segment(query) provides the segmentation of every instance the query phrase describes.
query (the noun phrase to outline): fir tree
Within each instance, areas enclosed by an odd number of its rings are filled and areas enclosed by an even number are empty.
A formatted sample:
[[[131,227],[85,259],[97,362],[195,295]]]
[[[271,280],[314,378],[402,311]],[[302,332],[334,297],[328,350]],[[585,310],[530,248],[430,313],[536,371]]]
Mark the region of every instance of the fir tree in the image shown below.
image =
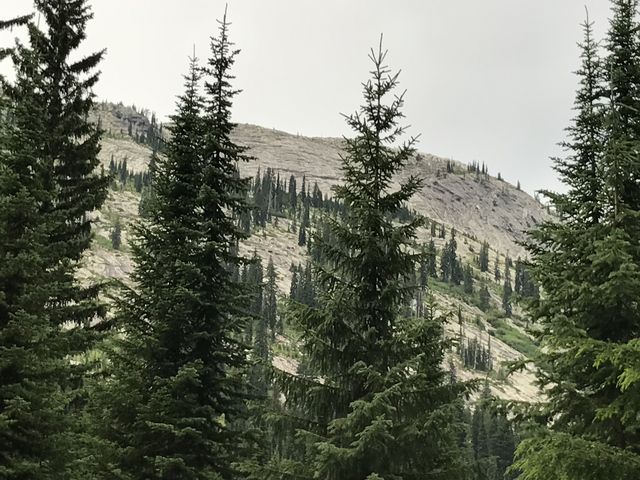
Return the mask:
[[[486,480],[503,480],[516,478],[515,473],[507,473],[507,469],[512,465],[517,439],[513,427],[505,415],[492,407],[493,398],[490,391],[487,383],[474,409],[471,425],[471,438],[475,461],[475,478]]]
[[[437,268],[436,261],[437,253],[435,245],[433,239],[431,239],[426,250],[425,267],[427,273],[430,277],[435,278],[437,277]]]
[[[511,281],[510,277],[506,276],[503,286],[502,302],[502,306],[506,316],[509,317],[512,315],[513,306],[512,308],[512,290]]]
[[[483,311],[487,311],[490,305],[490,299],[491,299],[489,291],[487,285],[483,283],[482,286],[479,291],[479,308]]]
[[[118,250],[120,249],[122,240],[121,237],[121,225],[120,220],[121,219],[117,218],[114,226],[110,234],[110,237],[113,249]]]
[[[270,256],[267,267],[266,274],[266,282],[264,290],[263,303],[263,314],[271,333],[272,337],[274,337],[276,333],[282,333],[282,329],[278,322],[277,307],[277,284],[276,286],[277,276],[273,260]]]
[[[87,364],[79,357],[94,345],[103,323],[104,307],[98,299],[99,286],[81,286],[74,277],[81,257],[91,244],[91,221],[87,213],[100,208],[106,196],[109,177],[100,174],[98,157],[101,129],[87,118],[94,104],[92,90],[99,78],[96,68],[103,56],[103,50],[81,58],[77,52],[85,37],[85,28],[92,15],[86,1],[52,2],[35,0],[38,20],[31,16],[0,22],[0,30],[27,25],[26,43],[17,40],[15,47],[2,49],[1,58],[11,57],[16,80],[1,79],[0,170],[0,336],[0,478],[77,478],[86,473],[77,469],[80,462],[71,462],[79,456],[77,422],[85,398],[81,389]]]
[[[472,269],[470,265],[466,265],[464,270],[463,279],[463,284],[464,292],[468,294],[473,294],[474,289],[473,288],[474,281]]]
[[[346,120],[359,136],[347,140],[343,164],[345,184],[335,188],[336,197],[344,202],[346,209],[343,219],[328,219],[335,239],[332,244],[320,243],[315,247],[324,249],[327,264],[314,266],[320,282],[319,301],[321,308],[302,308],[297,316],[302,332],[303,348],[315,375],[293,376],[281,371],[279,384],[286,399],[288,424],[299,433],[288,438],[289,454],[274,457],[263,478],[319,478],[330,480],[431,477],[436,478],[460,478],[463,468],[457,452],[453,403],[464,384],[449,385],[442,364],[445,347],[442,323],[435,317],[433,304],[426,307],[425,318],[405,318],[398,315],[416,287],[409,287],[421,255],[407,251],[423,219],[417,218],[400,226],[393,225],[389,215],[420,189],[423,182],[412,176],[394,192],[389,192],[394,175],[414,156],[413,140],[395,149],[398,137],[405,129],[397,124],[401,117],[402,95],[384,103],[397,84],[397,75],[391,75],[383,64],[385,52],[371,54],[374,65],[373,78],[364,85],[365,106]]]
[[[298,288],[299,282],[298,271],[299,271],[298,267],[292,264],[290,270],[292,273],[289,292],[289,296],[290,300],[296,300],[298,297]]]
[[[116,468],[131,478],[148,479],[184,478],[197,479],[235,479],[234,463],[241,454],[243,436],[235,427],[246,415],[245,347],[238,341],[246,323],[239,305],[247,304],[241,286],[232,281],[234,269],[244,261],[237,254],[236,244],[243,236],[236,226],[235,213],[247,208],[244,198],[245,182],[236,176],[236,162],[245,160],[244,149],[229,139],[235,125],[230,122],[231,101],[235,92],[231,87],[229,70],[236,54],[228,38],[226,12],[218,36],[212,39],[210,60],[206,69],[205,98],[199,94],[201,72],[193,58],[186,82],[186,93],[179,99],[165,158],[158,158],[154,183],[155,198],[150,207],[149,220],[136,226],[136,240],[133,245],[135,290],[126,291],[118,305],[118,315],[124,335],[113,358],[114,377],[107,387],[109,410],[104,434],[118,446]]]
[[[288,192],[289,200],[289,204],[292,212],[296,212],[297,204],[296,178],[291,174],[289,181]]]
[[[631,367],[638,355],[638,334],[640,330],[640,312],[637,307],[637,293],[640,286],[640,164],[638,160],[640,115],[638,111],[639,67],[637,2],[633,0],[615,0],[605,58],[606,98],[599,98],[602,86],[598,67],[597,50],[588,21],[585,25],[580,86],[576,99],[577,115],[570,130],[569,156],[558,164],[561,180],[570,187],[566,193],[551,195],[551,202],[561,221],[545,223],[532,232],[528,248],[531,255],[531,268],[545,295],[531,306],[532,317],[540,322],[541,351],[537,360],[538,381],[545,390],[548,402],[533,411],[533,419],[543,419],[543,424],[518,446],[518,465],[524,478],[534,480],[553,477],[586,480],[606,478],[635,479],[640,471],[640,424],[637,415],[640,404],[638,367]],[[602,121],[601,103],[605,110]]]
[[[306,227],[304,223],[300,226],[299,230],[298,239],[298,245],[301,246],[305,246],[307,243]]]
[[[486,241],[482,243],[479,254],[478,261],[479,267],[481,272],[487,272],[489,269],[489,245]]]
[[[446,243],[443,249],[441,259],[441,273],[443,281],[458,284],[462,281],[462,269],[459,264],[457,256],[457,243],[455,237],[455,229],[452,228],[450,240]]]

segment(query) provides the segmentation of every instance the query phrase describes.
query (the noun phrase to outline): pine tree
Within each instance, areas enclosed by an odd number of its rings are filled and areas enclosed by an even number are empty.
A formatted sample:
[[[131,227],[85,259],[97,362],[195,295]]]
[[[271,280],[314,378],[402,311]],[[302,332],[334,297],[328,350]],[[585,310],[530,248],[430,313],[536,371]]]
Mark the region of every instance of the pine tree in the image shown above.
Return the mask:
[[[391,214],[418,191],[423,182],[412,176],[394,192],[389,192],[394,175],[414,156],[413,139],[397,148],[397,139],[405,130],[397,124],[401,117],[402,95],[386,103],[397,82],[397,74],[392,76],[383,64],[385,52],[371,53],[374,64],[371,80],[364,84],[365,105],[346,120],[359,136],[347,140],[343,159],[344,185],[335,188],[336,197],[344,202],[346,209],[343,219],[328,219],[335,239],[330,245],[317,240],[316,248],[324,249],[327,265],[313,265],[319,281],[319,308],[302,308],[296,318],[302,331],[302,348],[315,371],[313,375],[297,376],[279,372],[279,384],[286,399],[286,418],[291,429],[297,428],[297,434],[287,437],[289,454],[274,457],[263,478],[320,478],[328,480],[399,478],[460,478],[463,467],[458,456],[453,403],[464,384],[449,385],[442,364],[445,347],[442,322],[435,317],[433,303],[428,302],[424,318],[406,318],[398,315],[417,286],[410,288],[416,265],[423,255],[407,251],[423,221],[420,217],[398,227],[390,219]]]
[[[512,292],[511,280],[509,276],[506,276],[503,286],[502,302],[502,306],[506,316],[511,317],[513,309],[512,304]]]
[[[243,435],[234,427],[246,417],[246,352],[239,340],[246,323],[240,307],[247,303],[244,289],[232,280],[236,269],[244,260],[238,257],[236,245],[243,236],[236,226],[235,213],[246,209],[245,194],[246,182],[236,176],[236,162],[245,160],[244,149],[229,139],[235,125],[230,122],[231,101],[235,92],[231,87],[229,70],[236,54],[228,38],[226,12],[217,37],[212,38],[210,60],[206,69],[205,98],[199,92],[201,74],[195,58],[191,63],[185,94],[179,99],[165,158],[158,157],[154,182],[155,198],[150,208],[148,221],[136,227],[137,238],[133,245],[135,290],[126,290],[118,304],[118,317],[124,333],[112,358],[115,378],[107,385],[109,412],[104,428],[106,437],[120,448],[116,456],[116,468],[130,478],[149,479],[183,478],[198,479],[235,479],[234,465],[242,451]]]
[[[436,261],[437,253],[435,245],[432,238],[429,243],[426,251],[425,268],[428,275],[433,278],[436,278],[437,274],[437,268]]]
[[[481,272],[487,272],[489,269],[489,245],[486,241],[482,243],[480,250],[478,261],[479,267]]]
[[[452,283],[458,285],[463,279],[462,269],[457,258],[457,243],[455,237],[455,229],[452,228],[450,240],[446,243],[443,249],[441,259],[441,275],[443,281]]]
[[[499,283],[502,277],[500,263],[499,255],[497,255],[495,260],[494,275],[494,280]]]
[[[551,201],[561,221],[545,223],[532,232],[528,249],[531,255],[532,271],[545,294],[531,306],[532,317],[540,322],[541,351],[537,360],[538,381],[544,389],[549,402],[533,411],[535,418],[548,420],[519,446],[516,465],[523,471],[523,478],[534,480],[553,477],[587,480],[604,478],[635,479],[640,471],[640,424],[637,415],[640,404],[639,370],[631,358],[638,358],[638,334],[640,330],[640,312],[637,308],[637,293],[640,286],[640,163],[636,160],[640,145],[638,100],[640,64],[638,38],[637,2],[633,0],[615,0],[604,63],[597,58],[598,49],[591,37],[591,25],[586,21],[579,89],[576,98],[577,114],[570,129],[569,156],[558,164],[561,179],[569,188],[566,193],[552,196]],[[603,89],[601,75],[606,76],[605,99],[599,92]],[[603,74],[596,66],[605,64]]]
[[[279,322],[277,312],[277,276],[272,257],[270,257],[267,267],[266,274],[266,282],[264,290],[263,303],[264,301],[263,311],[263,315],[271,332],[271,336],[274,337],[276,333],[282,333],[282,326]]]
[[[0,478],[77,478],[81,473],[72,458],[80,455],[76,420],[81,416],[83,375],[89,366],[79,357],[96,342],[103,323],[104,305],[98,300],[99,286],[81,286],[74,277],[80,259],[91,243],[91,221],[86,213],[99,208],[105,200],[109,177],[99,174],[97,157],[101,132],[99,126],[88,119],[93,103],[92,89],[100,75],[94,70],[103,57],[103,51],[77,57],[77,51],[85,37],[85,28],[92,15],[86,1],[54,2],[36,0],[35,5],[39,21],[31,15],[0,23],[0,29],[27,26],[26,44],[18,41],[13,48],[2,48],[1,58],[11,57],[16,80],[1,79],[0,170],[0,336]]]
[[[291,174],[289,181],[288,191],[289,201],[289,205],[292,212],[295,212],[297,207],[297,199],[296,182],[296,178]]]
[[[487,285],[483,283],[482,286],[479,291],[479,307],[482,311],[486,311],[489,309],[490,303],[490,299],[491,299],[489,291]]]
[[[249,376],[249,382],[253,389],[252,394],[262,399],[266,397],[269,385],[267,369],[270,356],[270,346],[269,323],[266,311],[266,286],[264,282],[264,274],[260,258],[255,251],[244,277],[244,281],[249,288],[250,296],[248,309],[252,319],[247,324],[245,332],[246,344],[253,346],[252,350],[253,364],[250,369]]]
[[[121,219],[117,218],[114,226],[110,234],[110,237],[113,249],[118,250],[120,249],[122,240],[121,237],[121,225],[120,220]]]
[[[292,264],[290,270],[292,273],[289,292],[289,296],[290,300],[294,300],[294,301],[298,299],[299,279],[298,273],[300,268]]]
[[[513,427],[505,415],[492,408],[493,398],[487,383],[475,406],[471,424],[471,439],[476,464],[475,469],[477,479],[500,480],[517,478],[511,473],[507,473],[507,469],[512,465],[516,444],[516,437]]]
[[[473,294],[474,289],[473,288],[474,281],[472,269],[470,265],[466,265],[464,270],[463,279],[463,284],[464,292],[468,294]]]
[[[307,243],[306,227],[304,223],[300,226],[299,230],[298,239],[298,245],[301,246],[305,246]]]

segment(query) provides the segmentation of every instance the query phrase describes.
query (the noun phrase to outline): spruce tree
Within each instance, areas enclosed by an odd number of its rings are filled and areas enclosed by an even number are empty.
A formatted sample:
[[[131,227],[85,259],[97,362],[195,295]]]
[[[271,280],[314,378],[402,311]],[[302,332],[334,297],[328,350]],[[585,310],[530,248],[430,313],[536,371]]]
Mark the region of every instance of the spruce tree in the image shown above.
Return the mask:
[[[537,362],[538,380],[549,400],[534,411],[534,417],[544,424],[519,446],[517,466],[523,471],[521,479],[532,480],[554,477],[585,480],[608,478],[635,479],[640,471],[640,423],[637,415],[640,405],[640,389],[637,364],[640,312],[637,307],[637,293],[640,287],[640,165],[638,161],[640,116],[638,109],[639,67],[637,2],[633,0],[615,0],[604,62],[604,83],[595,66],[600,63],[589,23],[585,24],[580,85],[576,99],[576,117],[570,130],[570,154],[560,165],[561,180],[570,187],[566,193],[553,195],[551,201],[561,221],[544,223],[533,232],[528,248],[531,255],[532,271],[545,293],[532,307],[532,317],[540,323],[541,350]],[[596,93],[604,88],[606,99]]]
[[[135,269],[132,276],[136,288],[126,290],[118,304],[118,317],[123,335],[112,357],[114,368],[113,378],[107,386],[108,417],[103,427],[105,436],[117,446],[115,469],[110,473],[122,472],[128,479],[235,479],[235,463],[240,455],[243,435],[234,427],[246,417],[246,350],[240,339],[246,323],[240,306],[247,303],[244,289],[233,281],[234,271],[245,261],[237,255],[237,242],[244,236],[236,227],[235,213],[246,209],[244,190],[247,184],[236,176],[236,162],[245,160],[244,149],[229,139],[235,125],[230,122],[231,101],[235,92],[231,87],[229,70],[236,54],[228,38],[228,23],[224,15],[218,37],[212,38],[210,59],[206,70],[205,97],[200,94],[201,71],[193,58],[186,81],[185,92],[179,99],[165,158],[157,158],[153,203],[149,206],[149,220],[136,226],[136,239],[132,246]]]
[[[473,287],[474,282],[472,269],[470,265],[466,265],[464,270],[463,277],[463,282],[464,292],[468,294],[472,294],[474,290]]]
[[[491,394],[487,383],[474,408],[471,425],[471,439],[475,460],[475,478],[485,480],[501,480],[517,478],[515,472],[507,473],[507,469],[512,465],[517,440],[513,427],[504,413],[498,412],[492,405],[494,399]]]
[[[113,249],[118,250],[120,249],[122,240],[121,236],[122,232],[121,223],[118,217],[110,234],[110,237]]]
[[[413,139],[395,148],[404,129],[400,124],[403,95],[391,97],[399,79],[383,64],[386,54],[381,49],[370,54],[374,65],[371,79],[364,84],[364,106],[346,120],[358,136],[347,140],[342,161],[344,184],[335,188],[335,196],[344,203],[346,210],[343,219],[328,218],[334,239],[333,243],[313,242],[323,250],[327,263],[313,267],[319,281],[319,308],[301,308],[296,315],[302,337],[302,349],[314,371],[311,375],[278,373],[279,385],[285,399],[284,423],[291,429],[286,451],[275,456],[267,467],[263,478],[321,478],[327,480],[437,478],[460,478],[464,469],[458,452],[454,403],[465,384],[447,384],[448,373],[442,369],[444,351],[443,326],[432,304],[428,305],[423,318],[405,318],[399,314],[418,286],[413,284],[415,268],[423,256],[409,250],[424,219],[416,218],[400,226],[392,224],[391,214],[421,188],[422,181],[412,176],[395,191],[391,191],[392,180],[414,154]]]
[[[483,282],[482,286],[479,291],[479,308],[483,311],[487,311],[490,305],[490,299],[491,299],[489,291],[487,285]]]
[[[429,243],[426,251],[425,268],[428,275],[433,278],[437,278],[437,266],[436,261],[437,253],[435,245],[432,238]]]
[[[104,51],[79,56],[77,52],[85,37],[85,28],[92,15],[85,0],[51,2],[35,0],[38,18],[28,16],[0,23],[0,29],[27,25],[26,44],[18,41],[14,47],[2,49],[1,58],[11,57],[16,80],[1,79],[0,168],[0,334],[0,478],[78,478],[77,464],[71,457],[80,455],[76,420],[85,399],[81,389],[87,365],[81,357],[97,340],[105,308],[98,299],[99,286],[82,285],[74,278],[80,259],[91,243],[91,221],[87,213],[100,208],[105,198],[109,178],[97,172],[101,129],[88,118],[93,105],[92,89],[100,77],[95,69],[102,58]]]
[[[479,267],[481,272],[487,272],[489,268],[489,245],[486,241],[482,243],[481,248],[479,254],[478,261]]]
[[[266,271],[266,281],[264,289],[263,302],[263,313],[272,336],[274,338],[276,333],[282,333],[282,325],[279,324],[277,312],[277,276],[272,256],[269,260]]]
[[[503,286],[502,301],[502,306],[506,316],[511,317],[513,311],[512,300],[512,295],[513,291],[512,289],[510,277],[506,276]]]

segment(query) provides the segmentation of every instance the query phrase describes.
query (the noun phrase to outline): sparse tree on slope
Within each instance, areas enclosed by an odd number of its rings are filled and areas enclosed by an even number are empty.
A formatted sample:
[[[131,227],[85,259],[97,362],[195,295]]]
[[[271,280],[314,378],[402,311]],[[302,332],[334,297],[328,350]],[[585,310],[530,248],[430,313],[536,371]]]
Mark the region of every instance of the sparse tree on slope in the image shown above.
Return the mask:
[[[479,267],[481,272],[487,272],[489,268],[489,245],[486,241],[482,243],[478,259]]]
[[[281,333],[281,325],[279,325],[277,311],[277,276],[272,256],[270,258],[267,266],[266,275],[266,282],[264,290],[263,303],[263,314],[271,333],[272,337],[277,333]]]

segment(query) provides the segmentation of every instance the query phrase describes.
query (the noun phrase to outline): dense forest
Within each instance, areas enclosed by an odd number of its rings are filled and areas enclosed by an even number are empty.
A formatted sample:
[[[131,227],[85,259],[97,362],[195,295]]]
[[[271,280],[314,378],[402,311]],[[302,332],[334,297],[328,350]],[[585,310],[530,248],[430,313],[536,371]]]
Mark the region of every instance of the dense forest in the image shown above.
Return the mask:
[[[424,177],[401,174],[419,155],[404,122],[405,97],[382,40],[369,53],[371,72],[362,85],[361,106],[344,118],[353,133],[345,139],[340,160],[341,182],[328,190],[306,178],[260,167],[254,176],[243,175],[241,166],[253,160],[249,148],[234,139],[233,102],[237,94],[232,68],[240,51],[234,44],[226,9],[212,38],[206,59],[189,58],[175,110],[166,126],[155,118],[112,133],[94,114],[98,102],[93,94],[105,50],[77,57],[93,14],[87,0],[35,0],[36,13],[0,22],[0,28],[24,31],[24,39],[0,47],[0,59],[12,63],[14,76],[0,80],[0,479],[208,480],[275,479],[378,480],[599,480],[640,478],[640,16],[638,0],[611,0],[611,20],[604,40],[596,39],[589,19],[584,22],[573,119],[566,132],[565,155],[554,162],[565,193],[544,191],[549,216],[529,230],[522,257],[499,256],[487,240],[477,239],[478,251],[468,246],[469,235],[415,210],[411,202],[425,186]],[[137,193],[139,219],[127,227],[115,217],[107,239],[113,251],[126,249],[134,264],[128,281],[95,280],[79,275],[83,260],[96,241],[96,214],[115,190]],[[265,240],[268,228],[281,223],[304,255],[304,262],[263,256],[246,248],[247,239]],[[103,138],[112,135],[127,137],[152,151],[146,171],[133,170],[125,158],[98,159]],[[535,402],[497,397],[490,382],[526,370],[533,373],[539,393]],[[446,290],[489,316],[492,329],[470,328],[461,306],[439,305],[437,293]],[[488,178],[488,166],[475,162],[464,168],[448,160],[440,175],[466,175],[480,182]],[[499,340],[521,352],[519,360],[499,365],[493,352]],[[275,259],[290,265],[288,289],[281,289]],[[520,330],[508,326],[515,316],[525,324]],[[462,241],[474,258],[459,254]]]

